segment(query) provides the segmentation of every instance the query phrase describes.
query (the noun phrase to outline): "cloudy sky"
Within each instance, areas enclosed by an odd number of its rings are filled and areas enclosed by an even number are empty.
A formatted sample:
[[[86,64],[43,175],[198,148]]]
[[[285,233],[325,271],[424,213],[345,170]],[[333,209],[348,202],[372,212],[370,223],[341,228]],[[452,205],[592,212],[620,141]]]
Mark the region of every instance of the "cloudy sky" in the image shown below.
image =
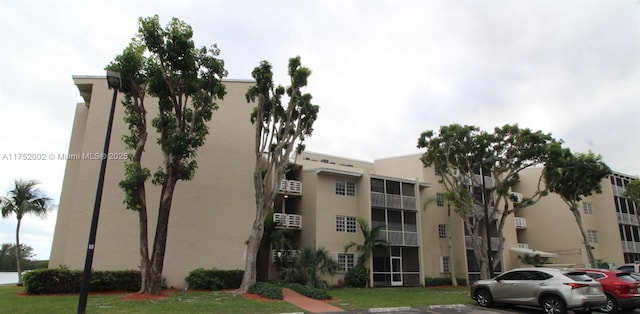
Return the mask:
[[[592,151],[601,155],[611,168],[630,175],[640,175],[640,0],[592,1],[466,1],[235,1],[149,1],[1,0],[0,5],[0,194],[5,195],[16,178],[38,179],[42,189],[58,204],[65,165],[63,160],[18,161],[15,154],[27,153],[66,154],[76,103],[82,101],[71,75],[104,75],[104,66],[120,53],[137,31],[137,18],[158,14],[163,24],[175,16],[193,26],[197,46],[218,44],[231,79],[249,79],[251,71],[262,59],[273,63],[278,82],[285,83],[285,67],[289,57],[300,55],[304,64],[313,70],[308,89],[321,109],[313,136],[307,141],[307,150],[371,161],[380,158],[417,153],[416,143],[420,132],[453,123],[475,125],[487,131],[507,123],[551,133],[576,152]],[[52,211],[47,219],[24,218],[20,241],[34,247],[37,258],[48,259],[57,211]],[[0,220],[0,243],[15,242],[16,217]]]

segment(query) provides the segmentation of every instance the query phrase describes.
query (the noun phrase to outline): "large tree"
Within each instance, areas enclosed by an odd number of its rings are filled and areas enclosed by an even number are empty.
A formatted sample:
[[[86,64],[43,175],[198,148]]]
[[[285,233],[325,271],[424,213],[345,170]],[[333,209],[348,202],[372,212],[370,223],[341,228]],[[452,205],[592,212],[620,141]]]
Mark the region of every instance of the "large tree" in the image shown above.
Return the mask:
[[[601,160],[601,156],[590,152],[586,154],[579,153],[573,154],[568,148],[554,150],[552,159],[551,157],[544,168],[544,178],[547,187],[550,191],[558,194],[568,207],[575,219],[583,239],[583,243],[590,263],[593,268],[598,264],[594,255],[581,219],[580,203],[582,199],[595,193],[602,193],[601,182],[611,173],[611,169]]]
[[[501,262],[504,244],[503,230],[508,217],[517,210],[535,204],[546,192],[539,183],[537,189],[529,195],[519,198],[514,197],[511,190],[519,181],[519,173],[523,170],[543,163],[547,160],[551,147],[559,145],[550,134],[520,128],[516,125],[506,125],[494,128],[493,133],[483,131],[474,126],[453,124],[440,127],[438,136],[431,130],[423,132],[418,139],[418,148],[425,148],[426,152],[422,155],[421,159],[425,167],[433,167],[440,176],[440,181],[445,189],[447,198],[458,215],[462,218],[466,233],[470,238],[475,258],[483,278],[489,278],[489,267],[488,244],[486,240],[486,218],[491,222],[496,221],[496,229],[499,241],[492,258],[494,268]],[[487,218],[482,206],[486,203],[491,209]]]
[[[264,231],[264,224],[266,216],[274,205],[275,199],[277,195],[279,182],[284,179],[287,166],[294,157],[294,153],[299,153],[304,149],[303,140],[312,134],[312,127],[317,117],[319,107],[311,103],[312,95],[302,92],[311,73],[309,69],[301,65],[300,57],[290,58],[288,65],[288,74],[290,78],[290,85],[286,87],[274,84],[271,64],[264,60],[253,70],[252,75],[256,82],[246,93],[247,102],[255,102],[256,106],[253,111],[250,118],[255,127],[255,164],[253,178],[255,192],[256,214],[247,245],[246,263],[244,275],[239,291],[246,292],[256,281],[256,271],[257,255]],[[288,99],[284,100],[285,94]]]
[[[181,180],[188,181],[194,177],[197,166],[196,157],[198,149],[204,145],[209,131],[208,123],[217,107],[216,100],[224,98],[225,88],[221,80],[227,75],[223,60],[218,59],[219,50],[216,46],[195,48],[192,27],[174,17],[163,29],[160,24],[158,16],[147,18],[140,18],[138,34],[127,47],[106,69],[120,72],[123,81],[121,90],[124,94],[125,121],[128,125],[129,133],[123,137],[124,142],[133,152],[125,165],[125,178],[119,183],[125,194],[124,203],[128,209],[138,212],[142,283],[140,293],[160,294],[163,267],[173,195],[177,182]],[[156,98],[157,114],[151,122],[158,137],[157,142],[160,147],[163,161],[153,174],[142,162],[149,131],[145,98],[147,94]],[[149,247],[147,201],[144,184],[152,177],[152,184],[161,186],[155,231],[151,251]]]
[[[24,180],[20,179],[14,181],[14,188],[8,192],[7,197],[0,197],[0,208],[3,219],[15,214],[17,219],[15,252],[16,264],[16,270],[18,273],[18,284],[22,284],[21,254],[20,233],[22,218],[28,214],[32,214],[44,218],[51,207],[50,203],[51,199],[46,196],[43,192],[38,189],[39,182],[34,180]]]

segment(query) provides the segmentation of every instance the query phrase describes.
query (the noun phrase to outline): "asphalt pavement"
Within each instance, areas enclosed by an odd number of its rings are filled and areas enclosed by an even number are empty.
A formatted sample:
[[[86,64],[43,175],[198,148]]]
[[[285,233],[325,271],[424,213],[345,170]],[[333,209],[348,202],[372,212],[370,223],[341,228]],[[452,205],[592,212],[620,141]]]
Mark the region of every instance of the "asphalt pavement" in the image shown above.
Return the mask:
[[[372,309],[360,311],[352,311],[338,312],[341,314],[370,314],[374,313],[379,314],[389,313],[400,314],[543,314],[542,309],[516,306],[509,306],[489,308],[484,308],[474,304],[462,304],[460,305],[440,305],[416,308],[408,307],[382,308]],[[640,314],[640,310],[636,310],[626,313],[635,314]],[[567,313],[574,313],[570,311]]]

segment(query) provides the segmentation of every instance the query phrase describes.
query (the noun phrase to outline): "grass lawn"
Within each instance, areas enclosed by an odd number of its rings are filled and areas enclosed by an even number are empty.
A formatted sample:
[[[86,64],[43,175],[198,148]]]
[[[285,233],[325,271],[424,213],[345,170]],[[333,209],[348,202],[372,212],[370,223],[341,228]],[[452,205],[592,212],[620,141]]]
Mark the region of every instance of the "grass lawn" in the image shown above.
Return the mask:
[[[401,307],[405,306],[422,307],[432,305],[459,304],[469,304],[473,303],[469,296],[469,289],[465,286],[459,287],[429,287],[425,288],[421,287],[410,288],[406,287],[402,288],[354,288],[332,289],[328,292],[338,301],[330,302],[334,305],[346,310],[359,310],[371,308],[390,307]]]
[[[88,299],[87,313],[187,313],[191,314],[202,313],[280,313],[303,312],[301,309],[284,301],[274,300],[264,301],[251,299],[225,292],[178,291],[170,293],[168,298],[149,300],[127,300],[128,293],[116,294],[91,294]],[[467,287],[419,288],[348,288],[332,289],[328,292],[336,299],[332,304],[346,310],[358,310],[382,307],[414,306],[416,307],[443,304],[457,304],[472,303]],[[24,288],[9,285],[0,287],[0,312],[16,314],[23,313],[73,313],[77,312],[78,295],[23,296]]]
[[[125,300],[126,294],[102,294],[96,295],[90,294],[87,303],[87,313],[187,313],[191,314],[202,313],[282,313],[301,312],[301,309],[287,302],[279,300],[270,301],[263,301],[248,299],[242,296],[229,293],[216,291],[212,292],[180,292],[171,293],[169,298],[150,300]],[[27,296],[21,295],[25,288],[13,286],[0,286],[0,312],[16,314],[21,313],[56,313],[65,314],[77,312],[79,295],[62,296]]]

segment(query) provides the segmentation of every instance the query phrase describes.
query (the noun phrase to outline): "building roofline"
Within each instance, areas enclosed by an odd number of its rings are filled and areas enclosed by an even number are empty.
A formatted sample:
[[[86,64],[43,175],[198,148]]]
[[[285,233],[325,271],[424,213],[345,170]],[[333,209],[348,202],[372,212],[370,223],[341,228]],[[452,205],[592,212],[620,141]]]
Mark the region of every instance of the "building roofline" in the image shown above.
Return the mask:
[[[313,168],[315,169],[310,169],[307,171],[313,171],[317,174],[325,173],[330,174],[335,174],[347,176],[358,177],[362,177],[363,173],[359,172],[342,170],[329,168]]]
[[[72,79],[106,79],[106,75],[72,75]],[[245,83],[254,83],[257,82],[253,79],[239,79],[229,78],[225,78],[221,80],[224,82]]]

